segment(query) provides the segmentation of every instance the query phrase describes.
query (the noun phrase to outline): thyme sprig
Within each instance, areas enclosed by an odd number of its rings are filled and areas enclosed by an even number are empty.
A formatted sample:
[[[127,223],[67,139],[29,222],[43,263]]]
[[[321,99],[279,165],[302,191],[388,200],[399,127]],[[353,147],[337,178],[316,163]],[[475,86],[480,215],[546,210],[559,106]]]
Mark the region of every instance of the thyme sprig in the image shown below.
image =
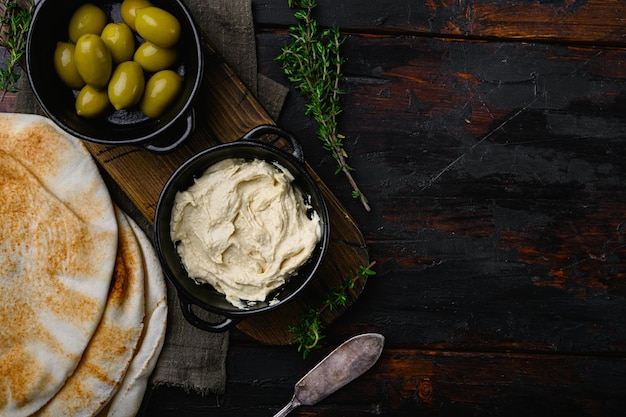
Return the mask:
[[[2,93],[0,100],[4,99],[7,92],[17,92],[17,83],[21,74],[19,67],[20,62],[25,54],[27,33],[29,28],[32,16],[33,0],[27,0],[20,3],[16,0],[5,0],[0,3],[0,47],[4,48],[5,68],[0,68],[0,89]]]
[[[313,349],[320,346],[320,341],[325,337],[322,332],[323,326],[321,320],[321,315],[326,311],[345,306],[348,298],[348,291],[354,288],[357,282],[375,274],[372,268],[375,264],[375,261],[366,266],[360,265],[356,274],[352,270],[346,279],[345,278],[339,286],[327,295],[318,309],[310,308],[297,324],[288,328],[289,332],[294,335],[292,341],[298,345],[298,351],[303,353],[303,358],[307,357],[309,352]]]
[[[337,132],[337,117],[341,112],[339,96],[345,93],[340,89],[341,67],[344,61],[340,54],[340,46],[344,41],[337,26],[320,30],[317,22],[312,16],[312,11],[316,6],[316,0],[288,0],[289,7],[298,9],[293,16],[301,22],[296,26],[289,27],[293,42],[283,48],[281,53],[276,59],[280,61],[284,72],[297,90],[309,101],[305,108],[305,114],[314,118],[318,125],[316,133],[325,150],[329,151],[337,163],[335,174],[343,172],[352,187],[352,197],[360,200],[366,210],[370,211],[368,200],[359,188],[351,173],[354,169],[347,162],[348,155],[344,148],[343,140],[344,136]]]

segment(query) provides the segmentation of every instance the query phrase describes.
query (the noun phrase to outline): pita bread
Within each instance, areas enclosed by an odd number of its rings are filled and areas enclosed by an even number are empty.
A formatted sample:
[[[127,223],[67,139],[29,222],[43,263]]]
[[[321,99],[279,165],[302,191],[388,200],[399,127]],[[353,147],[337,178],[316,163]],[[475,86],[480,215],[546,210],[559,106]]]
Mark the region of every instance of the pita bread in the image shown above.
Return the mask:
[[[32,115],[0,114],[0,236],[0,377],[0,415],[25,416],[36,412],[57,393],[76,367],[102,316],[109,291],[117,250],[117,223],[108,191],[91,156],[79,140],[64,133],[44,117]]]
[[[109,400],[120,384],[130,363],[142,333],[144,314],[144,266],[142,252],[137,239],[125,215],[120,210],[116,209],[119,231],[119,244],[114,273],[107,302],[103,316],[75,371],[63,387],[35,416],[53,416],[70,415],[74,417],[83,417],[95,415]]]
[[[128,218],[142,249],[146,279],[145,303],[146,307],[145,323],[140,344],[136,353],[132,360],[125,377],[119,389],[105,409],[98,416],[119,417],[128,417],[135,416],[139,410],[148,384],[148,380],[155,367],[164,343],[167,320],[167,291],[163,273],[156,253],[149,239],[134,221]]]

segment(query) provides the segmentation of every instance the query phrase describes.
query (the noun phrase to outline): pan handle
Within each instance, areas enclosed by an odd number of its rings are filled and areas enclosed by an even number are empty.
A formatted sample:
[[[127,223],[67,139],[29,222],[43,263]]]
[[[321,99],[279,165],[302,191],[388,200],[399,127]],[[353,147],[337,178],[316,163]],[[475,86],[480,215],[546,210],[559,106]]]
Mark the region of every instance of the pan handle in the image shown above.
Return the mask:
[[[183,315],[188,322],[194,326],[202,330],[215,333],[226,332],[242,320],[239,319],[224,317],[224,321],[212,323],[201,318],[196,315],[192,308],[195,304],[186,299],[179,294],[179,299],[181,308]]]
[[[168,136],[178,136],[173,142],[165,145],[160,145],[156,143],[150,143],[143,145],[144,148],[152,152],[159,154],[163,154],[168,153],[176,149],[184,142],[185,142],[194,130],[195,126],[195,111],[192,109],[184,120],[178,121],[168,129],[164,134]]]
[[[290,152],[296,159],[302,163],[304,163],[304,155],[302,147],[297,139],[293,134],[286,130],[274,125],[263,124],[252,129],[243,136],[241,140],[246,140],[259,142],[262,137],[266,135],[274,135],[288,140],[292,147],[292,151]]]

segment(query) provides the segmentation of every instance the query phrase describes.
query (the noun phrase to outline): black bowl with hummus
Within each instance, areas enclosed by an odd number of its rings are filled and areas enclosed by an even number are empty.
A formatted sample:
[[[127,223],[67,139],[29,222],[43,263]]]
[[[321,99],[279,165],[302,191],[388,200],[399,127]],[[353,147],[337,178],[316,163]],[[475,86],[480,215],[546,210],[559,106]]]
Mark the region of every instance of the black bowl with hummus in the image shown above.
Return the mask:
[[[327,251],[330,229],[328,210],[322,194],[305,166],[301,147],[293,135],[276,126],[262,125],[253,129],[237,141],[212,147],[192,157],[175,171],[165,185],[158,202],[155,217],[155,245],[167,277],[175,285],[185,318],[193,325],[207,331],[218,332],[227,330],[243,319],[278,307],[292,299],[313,279]],[[223,319],[212,323],[195,313],[193,306],[221,315]],[[290,153],[267,142],[267,138],[279,138],[292,144]]]

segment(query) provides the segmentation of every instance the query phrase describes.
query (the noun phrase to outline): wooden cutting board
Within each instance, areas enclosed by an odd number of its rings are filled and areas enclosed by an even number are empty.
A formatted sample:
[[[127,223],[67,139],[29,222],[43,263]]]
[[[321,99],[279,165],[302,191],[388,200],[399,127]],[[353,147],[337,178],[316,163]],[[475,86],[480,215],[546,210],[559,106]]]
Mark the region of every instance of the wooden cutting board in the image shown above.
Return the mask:
[[[194,106],[196,114],[196,130],[183,146],[169,154],[156,154],[137,147],[115,147],[86,143],[89,150],[151,224],[153,220],[157,201],[163,186],[176,168],[193,155],[216,144],[235,141],[255,126],[275,123],[211,45],[207,43],[205,54],[205,71],[202,86]],[[369,262],[369,255],[362,235],[354,220],[315,172],[307,165],[311,174],[316,180],[326,200],[331,220],[331,235],[328,253],[317,277],[309,287],[291,302],[273,311],[240,322],[237,326],[242,332],[263,343],[278,345],[289,344],[293,335],[288,330],[289,326],[295,325],[310,308],[318,308],[329,293],[340,286],[344,280],[357,272],[360,265],[367,266]],[[326,326],[339,316],[357,299],[365,284],[364,280],[359,280],[349,295],[345,307],[323,312],[322,321]]]

